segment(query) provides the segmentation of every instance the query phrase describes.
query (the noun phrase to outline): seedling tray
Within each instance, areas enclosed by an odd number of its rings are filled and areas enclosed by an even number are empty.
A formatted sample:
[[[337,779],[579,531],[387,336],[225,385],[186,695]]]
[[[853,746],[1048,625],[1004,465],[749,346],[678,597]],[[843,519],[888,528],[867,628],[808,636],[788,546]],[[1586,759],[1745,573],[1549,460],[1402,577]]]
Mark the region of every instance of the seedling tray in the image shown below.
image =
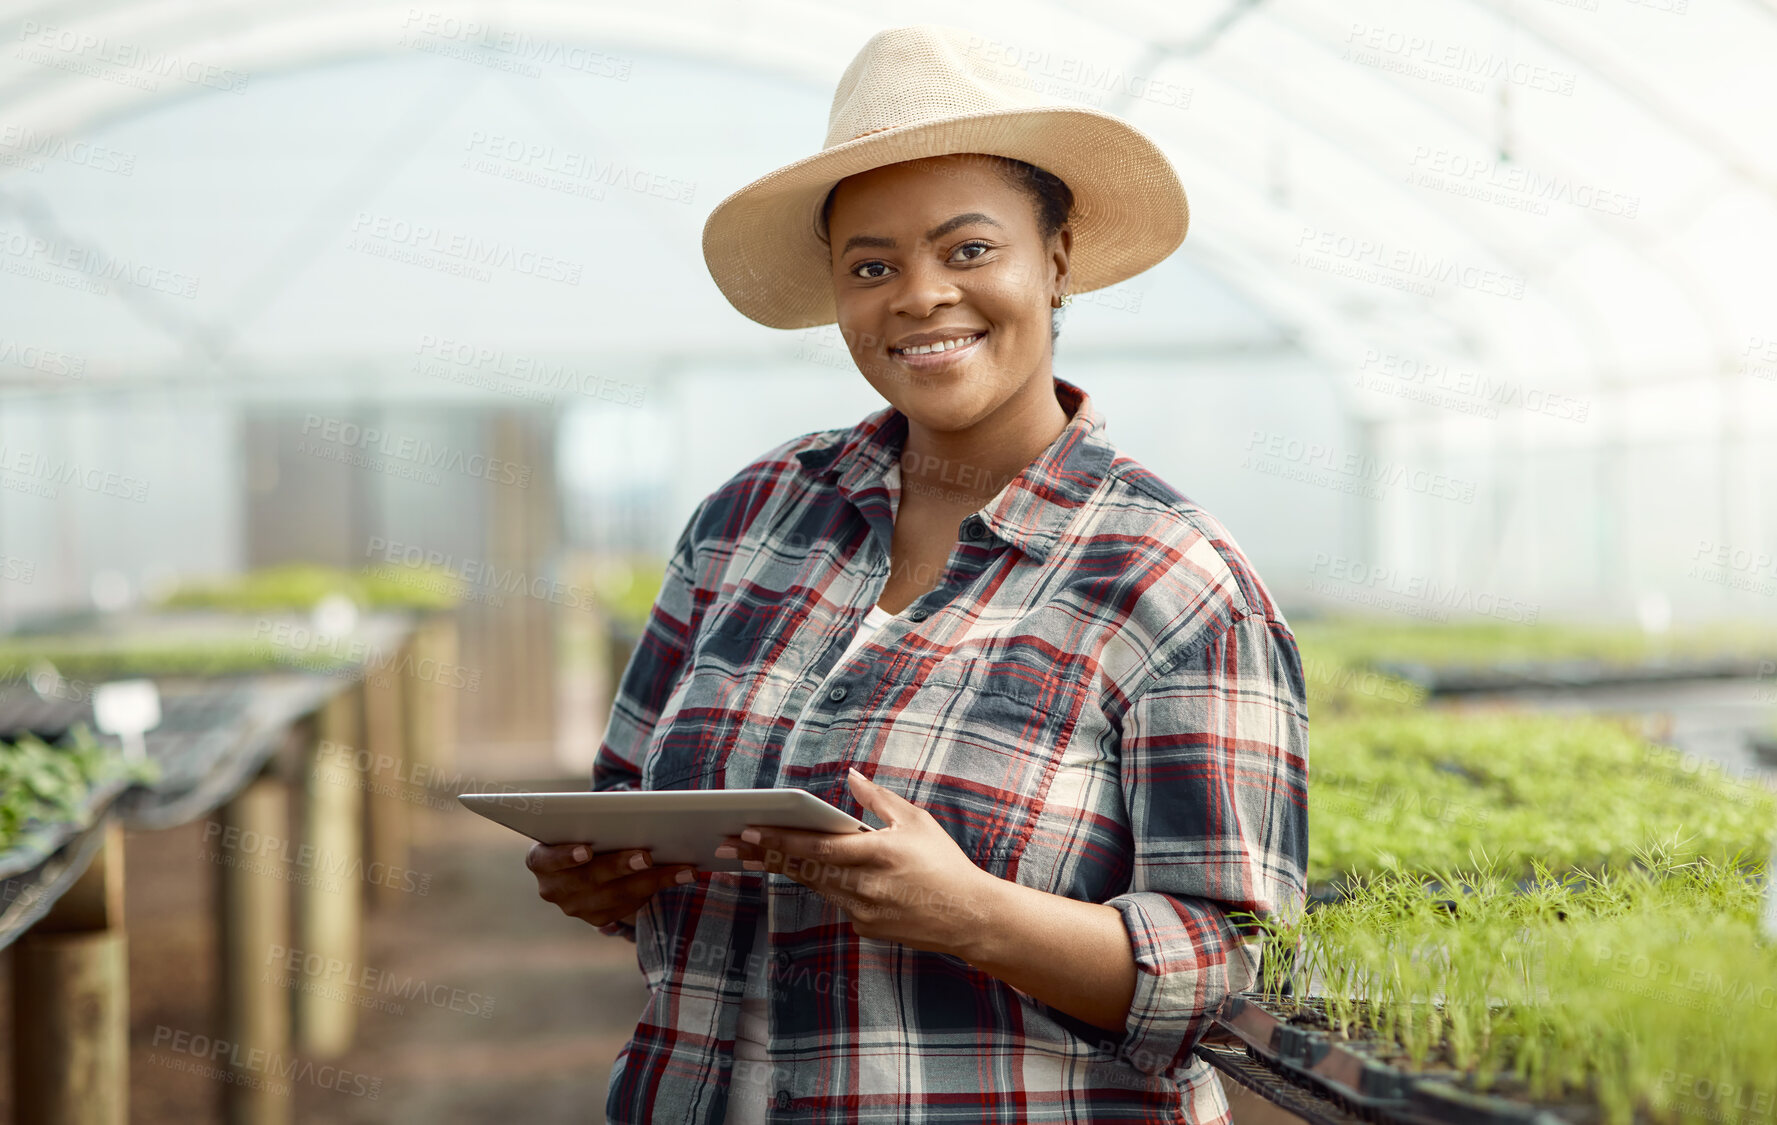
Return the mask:
[[[1647,684],[1703,679],[1755,679],[1769,666],[1770,654],[1760,657],[1703,657],[1648,661],[1640,664],[1616,664],[1598,660],[1560,660],[1469,665],[1440,665],[1403,661],[1380,661],[1372,665],[1376,671],[1419,685],[1433,696],[1503,692],[1533,689]]]
[[[1777,734],[1753,736],[1750,740],[1749,747],[1755,758],[1764,766],[1777,768]]]
[[[1301,1024],[1254,995],[1229,995],[1216,1020],[1243,1043],[1252,1057],[1366,1119],[1391,1125],[1574,1125],[1576,1119],[1536,1106],[1466,1089],[1466,1074],[1448,1067],[1411,1070],[1389,1061],[1397,1052],[1383,1049],[1380,1044]]]
[[[1220,1073],[1225,1088],[1235,1084],[1311,1125],[1355,1125],[1374,1120],[1372,1116],[1357,1114],[1291,1076],[1282,1074],[1239,1049],[1200,1042],[1194,1052]]]

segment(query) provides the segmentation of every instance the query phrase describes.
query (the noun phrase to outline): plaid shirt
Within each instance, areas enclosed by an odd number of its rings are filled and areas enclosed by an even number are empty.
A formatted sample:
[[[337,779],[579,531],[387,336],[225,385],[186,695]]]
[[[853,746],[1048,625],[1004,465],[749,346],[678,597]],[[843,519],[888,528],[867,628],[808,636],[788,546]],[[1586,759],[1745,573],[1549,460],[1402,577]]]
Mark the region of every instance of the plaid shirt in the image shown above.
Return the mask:
[[[1249,987],[1257,949],[1226,912],[1300,909],[1305,899],[1308,739],[1305,687],[1296,642],[1283,616],[1221,523],[1111,445],[1089,395],[1056,377],[1056,396],[1072,418],[1048,448],[962,525],[942,580],[835,667],[887,580],[907,418],[888,406],[851,427],[806,434],[772,448],[699,503],[678,540],[648,624],[624,671],[591,779],[594,790],[799,786],[879,828],[846,787],[848,765],[932,813],[976,865],[1001,878],[1119,910],[1130,937],[1138,980],[1125,1027],[1115,1034],[1063,1013],[952,956],[856,936],[839,907],[784,874],[708,872],[659,892],[621,932],[633,940],[651,997],[614,1067],[605,1108],[612,1123],[722,1123],[732,1060],[735,1028],[750,957],[770,975],[770,1120],[828,1122],[1226,1122],[1228,1105],[1213,1071],[1191,1051],[1226,993]],[[753,949],[758,911],[767,911],[767,949]]]

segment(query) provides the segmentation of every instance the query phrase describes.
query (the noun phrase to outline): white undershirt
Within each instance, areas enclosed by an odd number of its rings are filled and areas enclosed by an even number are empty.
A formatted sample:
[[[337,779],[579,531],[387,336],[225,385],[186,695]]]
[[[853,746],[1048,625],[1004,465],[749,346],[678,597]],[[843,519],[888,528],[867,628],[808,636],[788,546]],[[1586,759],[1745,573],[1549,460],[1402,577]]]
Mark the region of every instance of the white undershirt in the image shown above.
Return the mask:
[[[767,1060],[769,990],[765,970],[768,954],[767,920],[762,910],[758,921],[744,994],[740,1008],[725,1125],[764,1125],[767,1104],[778,1088]],[[877,606],[872,606],[844,653],[834,666],[835,672],[878,629],[894,617]]]

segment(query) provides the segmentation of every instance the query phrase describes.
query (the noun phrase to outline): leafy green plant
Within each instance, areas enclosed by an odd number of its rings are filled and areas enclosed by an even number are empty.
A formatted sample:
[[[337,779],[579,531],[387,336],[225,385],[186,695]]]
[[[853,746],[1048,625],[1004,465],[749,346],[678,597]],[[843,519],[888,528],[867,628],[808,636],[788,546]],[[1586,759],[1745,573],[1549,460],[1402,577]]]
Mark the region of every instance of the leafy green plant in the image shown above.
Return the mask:
[[[1586,715],[1406,710],[1313,717],[1309,794],[1309,877],[1314,883],[1393,870],[1425,871],[1460,863],[1473,854],[1510,848],[1553,869],[1589,868],[1627,860],[1645,839],[1687,832],[1695,854],[1721,859],[1743,849],[1767,851],[1777,833],[1777,793],[1645,740],[1625,722]]]
[[[1310,714],[1313,719],[1360,714],[1396,714],[1416,709],[1424,705],[1428,693],[1423,686],[1377,670],[1343,655],[1335,648],[1299,638],[1298,648],[1301,659]]]
[[[367,608],[448,609],[463,600],[464,581],[437,567],[412,567],[401,564],[382,564],[355,572],[313,564],[291,564],[257,569],[239,576],[185,582],[161,601],[168,608],[203,608],[244,612],[314,608],[325,596],[342,595]]]
[[[1585,655],[1627,661],[1650,658],[1652,642],[1637,630],[1503,623],[1420,625],[1331,619],[1297,627],[1311,718],[1309,879],[1317,883],[1393,870],[1422,871],[1507,845],[1560,871],[1626,860],[1640,840],[1688,830],[1699,853],[1721,858],[1741,848],[1763,849],[1777,832],[1777,797],[1768,789],[1649,742],[1623,721],[1588,715],[1427,708],[1425,689],[1375,670],[1374,664],[1412,660],[1465,664]],[[1723,626],[1668,635],[1660,652],[1712,653],[1718,647],[1771,651],[1769,630]]]
[[[41,661],[48,661],[63,676],[86,681],[143,676],[207,676],[276,671],[338,671],[354,665],[348,649],[301,651],[252,637],[178,637],[132,638],[99,635],[81,636],[13,637],[0,642],[0,679],[26,678]]]
[[[1314,1019],[1393,1051],[1399,1066],[1463,1071],[1475,1086],[1537,1101],[1589,1099],[1605,1122],[1770,1122],[1777,1097],[1777,954],[1755,934],[1763,869],[1743,857],[1769,855],[1777,828],[1777,792],[1646,740],[1631,721],[1592,715],[1426,707],[1424,692],[1378,671],[1382,666],[1493,667],[1575,659],[1620,665],[1777,653],[1777,633],[1756,626],[1718,625],[1650,637],[1634,629],[1494,623],[1436,626],[1344,621],[1298,627],[1311,714],[1309,879],[1339,890],[1333,901],[1295,917],[1263,920],[1265,952],[1256,989],[1287,1008],[1285,981],[1313,994]]]
[[[665,578],[665,559],[651,556],[636,556],[622,559],[605,559],[603,565],[585,568],[581,582],[591,590],[596,601],[610,617],[627,625],[632,631],[639,632],[646,623]]]
[[[1614,666],[1726,656],[1758,658],[1777,655],[1777,629],[1755,623],[1732,621],[1682,627],[1655,634],[1630,626],[1551,622],[1527,624],[1488,620],[1447,623],[1423,623],[1350,617],[1334,617],[1302,622],[1292,628],[1305,654],[1311,649],[1321,659],[1369,669],[1384,664],[1422,664],[1441,669],[1533,664],[1572,660],[1592,660]]]
[[[159,775],[159,765],[150,760],[127,762],[118,748],[98,742],[84,724],[73,729],[65,745],[51,745],[29,734],[13,742],[0,742],[0,852],[14,846],[22,833],[32,825],[74,821],[80,819],[87,796],[94,787],[112,779],[128,779],[142,784],[154,781]]]
[[[1342,1034],[1371,1033],[1397,1050],[1396,1064],[1418,1069],[1439,1063],[1469,1072],[1476,1087],[1528,1100],[1590,1099],[1609,1125],[1626,1125],[1640,1113],[1660,1122],[1770,1121],[1777,1093],[1772,1051],[1777,1041],[1777,944],[1761,941],[1757,927],[1768,870],[1738,854],[1722,861],[1699,854],[1689,841],[1671,838],[1636,847],[1633,860],[1597,870],[1558,875],[1532,857],[1533,881],[1524,888],[1514,876],[1519,860],[1492,855],[1432,875],[1390,871],[1353,884],[1343,900],[1292,917],[1240,918],[1257,926],[1264,946],[1257,991],[1286,1013],[1302,1002],[1282,995],[1285,978],[1320,999],[1327,1017]]]

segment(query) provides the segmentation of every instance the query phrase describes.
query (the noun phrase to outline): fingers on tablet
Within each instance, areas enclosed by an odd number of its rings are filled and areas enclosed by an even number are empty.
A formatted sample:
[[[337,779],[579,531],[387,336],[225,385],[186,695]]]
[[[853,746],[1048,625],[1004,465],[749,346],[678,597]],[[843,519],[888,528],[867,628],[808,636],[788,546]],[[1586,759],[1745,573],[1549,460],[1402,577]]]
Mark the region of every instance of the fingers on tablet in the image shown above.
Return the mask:
[[[545,873],[559,871],[576,866],[589,860],[592,854],[590,848],[582,844],[547,845],[538,843],[532,847],[526,858],[526,865],[532,872]]]
[[[627,880],[625,885],[636,887],[639,893],[651,895],[654,891],[677,882],[683,883],[694,877],[695,865],[679,863],[654,866],[651,854],[645,850],[619,851],[599,855],[594,859],[603,866],[595,869],[596,874],[606,878]]]
[[[651,896],[654,891],[678,884],[689,883],[696,876],[695,865],[683,864],[672,864],[649,870],[645,873],[637,876],[637,880],[648,879],[647,889],[644,893]]]

